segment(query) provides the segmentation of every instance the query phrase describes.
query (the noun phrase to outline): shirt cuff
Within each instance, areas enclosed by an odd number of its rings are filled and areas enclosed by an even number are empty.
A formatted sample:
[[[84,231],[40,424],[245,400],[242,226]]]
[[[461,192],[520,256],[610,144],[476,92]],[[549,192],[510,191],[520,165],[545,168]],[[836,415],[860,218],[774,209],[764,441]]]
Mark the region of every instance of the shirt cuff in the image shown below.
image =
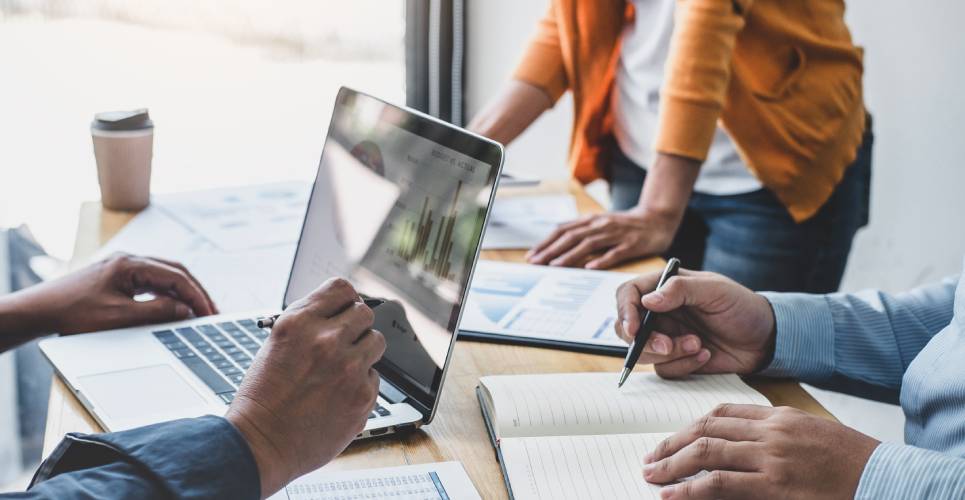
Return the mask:
[[[913,498],[961,498],[965,489],[965,460],[933,451],[906,445],[893,443],[882,443],[873,452],[861,476],[854,499]]]
[[[807,381],[820,380],[832,376],[834,368],[834,323],[828,303],[824,296],[798,293],[776,293],[766,292],[761,294],[769,301],[774,312],[776,328],[776,341],[774,357],[769,366],[762,371],[762,375],[777,377],[789,377]]]
[[[170,496],[181,498],[219,498],[258,499],[261,492],[259,471],[248,444],[234,426],[221,417],[207,416],[198,418],[177,420],[114,433],[88,435],[76,433],[68,434],[55,451],[42,465],[31,483],[36,484],[61,474],[122,461],[133,464]]]

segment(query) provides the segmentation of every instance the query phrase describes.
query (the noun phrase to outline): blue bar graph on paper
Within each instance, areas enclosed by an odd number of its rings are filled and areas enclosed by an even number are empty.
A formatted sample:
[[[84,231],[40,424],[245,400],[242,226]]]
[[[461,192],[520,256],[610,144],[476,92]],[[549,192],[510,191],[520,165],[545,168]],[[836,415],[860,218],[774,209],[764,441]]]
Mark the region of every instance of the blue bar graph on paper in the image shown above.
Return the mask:
[[[591,338],[597,339],[602,337],[613,324],[616,319],[612,317],[610,317],[605,320],[595,332]]]
[[[444,487],[441,480],[436,472],[432,471],[429,474],[430,479],[435,486],[440,499],[441,500],[449,500],[450,497],[448,496]]]

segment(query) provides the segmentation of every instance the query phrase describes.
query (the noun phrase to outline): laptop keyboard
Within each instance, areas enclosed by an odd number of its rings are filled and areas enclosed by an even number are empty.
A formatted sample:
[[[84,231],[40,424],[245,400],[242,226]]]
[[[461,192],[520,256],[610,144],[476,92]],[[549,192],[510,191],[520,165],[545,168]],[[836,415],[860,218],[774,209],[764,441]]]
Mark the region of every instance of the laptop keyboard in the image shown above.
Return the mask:
[[[244,376],[245,371],[250,367],[253,359],[269,334],[268,330],[257,327],[255,320],[246,319],[235,322],[222,322],[153,332],[154,336],[178,359],[221,398],[226,404],[230,404]]]
[[[247,370],[269,334],[269,330],[257,327],[256,320],[244,319],[234,322],[221,322],[152,332],[155,337],[183,364],[190,370],[227,404],[232,402]],[[368,418],[390,415],[389,410],[377,403]]]

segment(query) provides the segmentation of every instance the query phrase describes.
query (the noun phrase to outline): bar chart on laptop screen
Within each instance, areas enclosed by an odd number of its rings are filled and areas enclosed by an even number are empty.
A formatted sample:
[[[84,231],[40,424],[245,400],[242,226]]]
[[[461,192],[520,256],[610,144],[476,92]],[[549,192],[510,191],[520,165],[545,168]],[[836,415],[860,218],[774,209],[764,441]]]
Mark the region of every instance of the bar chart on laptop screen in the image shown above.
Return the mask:
[[[363,138],[376,145],[384,161],[383,176],[398,188],[398,194],[360,265],[367,272],[405,295],[408,301],[437,322],[447,325],[451,321],[452,307],[460,301],[462,286],[472,265],[490,194],[490,166],[471,157],[397,127],[385,125],[368,132]],[[363,139],[354,137],[349,142]]]
[[[459,218],[458,201],[463,182],[459,181],[447,215],[434,214],[429,207],[431,197],[425,196],[417,219],[410,218],[401,222],[400,234],[393,250],[394,254],[409,263],[420,262],[425,269],[441,279],[454,280],[452,256],[454,231]]]

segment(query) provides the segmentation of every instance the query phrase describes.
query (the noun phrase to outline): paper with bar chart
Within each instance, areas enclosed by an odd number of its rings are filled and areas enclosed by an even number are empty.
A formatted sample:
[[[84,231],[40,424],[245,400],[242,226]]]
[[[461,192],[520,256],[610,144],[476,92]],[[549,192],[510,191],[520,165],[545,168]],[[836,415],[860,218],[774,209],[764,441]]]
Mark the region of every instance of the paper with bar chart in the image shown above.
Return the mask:
[[[615,335],[613,327],[616,316],[615,293],[620,284],[632,278],[631,274],[487,261],[480,261],[475,272],[460,325],[460,330],[510,336],[558,340],[608,346],[621,346],[625,344]]]
[[[349,471],[332,470],[324,467],[298,478],[268,500],[344,500],[367,499],[416,500],[477,500],[481,498],[460,462],[445,462]]]

